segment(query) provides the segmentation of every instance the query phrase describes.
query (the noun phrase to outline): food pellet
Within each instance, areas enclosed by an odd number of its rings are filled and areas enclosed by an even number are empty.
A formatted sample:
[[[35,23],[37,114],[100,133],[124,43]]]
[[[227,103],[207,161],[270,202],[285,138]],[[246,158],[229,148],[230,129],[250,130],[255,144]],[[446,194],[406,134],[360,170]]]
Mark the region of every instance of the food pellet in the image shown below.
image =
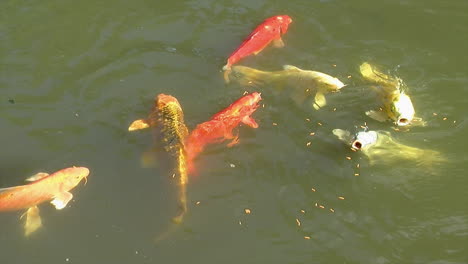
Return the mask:
[[[347,160],[351,160],[351,157],[347,156],[346,158]]]
[[[322,126],[322,123],[318,122],[317,124],[320,126]]]
[[[196,205],[198,205],[202,202],[198,201],[197,200]]]
[[[444,117],[443,119],[444,121],[447,120],[447,117]]]
[[[340,196],[339,195],[338,199],[342,200],[346,199],[344,197]]]
[[[315,134],[315,132],[311,132],[310,135],[310,136],[314,136]]]
[[[355,173],[354,176],[359,176],[359,173]]]
[[[300,210],[300,212],[304,214],[305,212],[305,210]]]
[[[311,142],[307,142],[306,146],[310,146],[311,144]]]
[[[333,208],[328,209],[333,213],[335,212]]]
[[[273,122],[272,125],[274,126],[278,126],[276,125],[278,124]]]
[[[301,226],[301,224],[300,220],[296,218],[296,222],[298,226]]]
[[[315,192],[316,192],[316,189],[315,188],[311,188],[312,191]]]
[[[251,210],[247,208],[244,210],[246,214],[250,214],[251,212]]]
[[[310,122],[310,119],[308,118],[304,119],[309,122]]]
[[[326,208],[322,205],[320,205],[319,208],[323,209]]]
[[[312,238],[309,236],[304,236],[304,239],[309,240]]]

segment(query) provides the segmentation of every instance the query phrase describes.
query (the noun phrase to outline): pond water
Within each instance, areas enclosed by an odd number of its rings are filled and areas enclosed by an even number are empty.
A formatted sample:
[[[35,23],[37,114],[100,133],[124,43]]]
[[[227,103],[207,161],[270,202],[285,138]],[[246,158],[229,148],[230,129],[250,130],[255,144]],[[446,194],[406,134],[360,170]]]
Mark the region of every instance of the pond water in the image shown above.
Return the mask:
[[[0,123],[3,149],[0,159],[0,188],[21,185],[27,177],[41,171],[52,172],[72,165],[89,167],[91,171],[87,184],[81,184],[72,191],[74,198],[65,209],[58,211],[46,202],[40,206],[44,226],[26,239],[23,234],[20,211],[0,213],[0,263],[381,263],[468,263],[467,133],[468,79],[468,4],[466,0],[442,1],[372,1],[368,0],[274,1],[261,0],[121,1],[31,1],[3,0],[0,4]],[[174,95],[183,107],[187,126],[191,129],[240,97],[246,91],[261,91],[264,105],[253,114],[260,128],[239,127],[239,145],[227,149],[226,144],[211,145],[197,160],[197,175],[191,175],[187,186],[188,212],[181,225],[173,226],[170,219],[177,213],[177,191],[169,172],[162,163],[153,168],[143,168],[140,163],[141,154],[153,146],[150,132],[126,132],[130,122],[147,115],[157,94],[164,93]],[[330,74],[347,84],[341,92],[327,95],[328,105],[317,111],[305,105],[297,105],[285,93],[279,94],[266,87],[250,88],[234,83],[224,84],[221,69],[230,54],[254,28],[266,18],[278,14],[288,14],[294,20],[283,39],[286,45],[282,49],[268,47],[258,55],[245,58],[240,64],[268,71],[279,70],[286,64]],[[416,127],[404,132],[393,131],[391,122],[381,123],[368,118],[363,112],[377,107],[376,97],[359,76],[359,64],[368,60],[406,81],[418,116],[429,122],[427,127]],[[352,152],[330,132],[335,128],[354,131],[366,122],[369,129],[389,131],[395,139],[412,146],[440,151],[448,161],[434,166],[421,166],[413,162],[374,167],[362,153]],[[169,229],[170,233],[156,243],[154,239]]]

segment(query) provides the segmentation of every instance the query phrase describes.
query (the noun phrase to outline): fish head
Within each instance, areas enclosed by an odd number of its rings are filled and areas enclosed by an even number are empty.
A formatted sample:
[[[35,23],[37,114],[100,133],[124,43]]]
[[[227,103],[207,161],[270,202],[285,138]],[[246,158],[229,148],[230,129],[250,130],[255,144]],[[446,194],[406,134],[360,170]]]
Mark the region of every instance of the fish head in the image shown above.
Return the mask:
[[[320,74],[319,77],[320,86],[324,88],[326,91],[331,92],[336,92],[338,91],[346,85],[339,80],[339,79],[326,74]]]
[[[158,109],[162,109],[172,104],[177,105],[180,109],[180,105],[177,99],[174,97],[170,95],[164,94],[160,94],[156,97],[155,104],[156,106],[157,104]]]
[[[275,17],[275,20],[278,22],[280,30],[281,30],[281,34],[285,34],[287,31],[290,23],[292,23],[292,18],[287,15],[280,15]]]
[[[258,107],[259,106],[258,104],[261,99],[261,93],[255,92],[252,93],[246,96],[246,98],[242,108],[245,110],[247,110],[246,113],[248,115],[252,114]]]
[[[362,131],[355,134],[354,138],[351,143],[351,148],[355,150],[360,150],[369,146],[376,143],[377,141],[377,132],[373,131]]]
[[[414,117],[415,113],[415,111],[413,105],[409,96],[404,93],[401,93],[393,99],[391,103],[390,108],[391,113],[394,118],[395,122],[398,126],[405,126],[410,124]]]
[[[68,190],[72,189],[79,184],[82,179],[85,179],[86,182],[88,176],[90,172],[88,168],[84,167],[71,167],[66,169],[62,170],[63,179],[62,186],[63,189]]]
[[[232,104],[231,110],[230,110],[228,115],[231,117],[238,118],[242,118],[250,116],[258,107],[259,106],[258,104],[261,99],[261,93],[255,92],[252,93],[247,95],[245,95]]]

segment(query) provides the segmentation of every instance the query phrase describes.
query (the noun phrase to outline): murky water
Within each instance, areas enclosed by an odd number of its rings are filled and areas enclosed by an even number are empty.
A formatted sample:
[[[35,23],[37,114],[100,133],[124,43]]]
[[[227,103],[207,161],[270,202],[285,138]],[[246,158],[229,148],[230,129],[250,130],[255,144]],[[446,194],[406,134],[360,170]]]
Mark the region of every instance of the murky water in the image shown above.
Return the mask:
[[[468,2],[464,0],[448,1],[261,1],[23,1],[5,0],[0,3],[0,128],[2,132],[2,151],[0,161],[0,187],[20,185],[26,177],[40,171],[52,172],[75,164],[91,168],[88,183],[73,190],[74,198],[67,208],[59,212],[47,203],[40,206],[44,227],[27,239],[22,235],[21,212],[0,213],[0,263],[449,263],[468,263],[467,139],[468,41]],[[184,107],[186,123],[191,129],[242,95],[246,88],[235,84],[225,85],[220,70],[228,56],[263,18],[276,14],[289,14],[294,21],[284,39],[286,45],[283,49],[267,48],[260,55],[243,60],[241,64],[265,70],[279,70],[284,63],[328,73],[348,84],[341,93],[328,95],[328,106],[318,111],[306,106],[298,106],[286,96],[261,87],[264,105],[254,115],[260,126],[257,130],[244,126],[240,128],[240,144],[229,149],[221,145],[210,146],[197,161],[198,174],[191,177],[188,188],[189,210],[184,222],[157,244],[153,240],[171,226],[170,220],[176,213],[176,191],[170,176],[163,167],[141,168],[140,154],[151,147],[151,133],[125,131],[132,120],[144,117],[150,109],[154,96],[160,93],[173,94]],[[390,123],[379,123],[368,118],[364,112],[377,106],[373,95],[359,77],[358,65],[367,60],[378,64],[406,81],[418,115],[428,121],[428,126],[404,132],[393,132]],[[371,166],[362,153],[353,153],[331,134],[333,128],[354,129],[366,122],[371,129],[389,130],[396,139],[409,145],[441,151],[449,162],[431,167],[407,163],[390,166]]]

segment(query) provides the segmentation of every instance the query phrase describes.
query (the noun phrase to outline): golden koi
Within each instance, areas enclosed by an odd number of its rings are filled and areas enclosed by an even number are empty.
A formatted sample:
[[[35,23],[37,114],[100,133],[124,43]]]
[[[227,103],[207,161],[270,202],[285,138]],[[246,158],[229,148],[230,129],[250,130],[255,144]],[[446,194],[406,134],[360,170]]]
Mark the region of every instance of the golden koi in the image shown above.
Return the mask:
[[[362,131],[353,135],[348,131],[340,129],[334,129],[333,134],[348,145],[354,150],[361,150],[368,158],[371,165],[385,164],[386,165],[397,165],[403,161],[411,161],[422,166],[429,166],[447,161],[438,151],[417,148],[403,144],[393,139],[390,133],[385,131]]]
[[[301,104],[310,96],[315,96],[312,105],[316,110],[325,106],[327,103],[324,95],[331,92],[336,92],[345,86],[340,80],[329,75],[315,71],[303,70],[295,66],[285,65],[283,70],[271,72],[258,70],[256,69],[244,66],[233,66],[231,74],[237,82],[245,86],[274,86],[280,89],[284,89],[286,87],[290,87],[294,89],[291,96],[296,103]]]
[[[33,181],[29,184],[2,189],[0,189],[0,211],[11,211],[27,209],[26,216],[25,227],[25,235],[28,236],[42,226],[42,222],[37,205],[50,200],[57,210],[63,209],[74,196],[69,191],[78,185],[81,180],[89,175],[89,169],[84,167],[70,167],[56,172],[50,175],[46,173],[39,173],[27,179],[27,181]]]
[[[186,186],[188,181],[187,161],[185,147],[185,141],[188,135],[188,130],[184,122],[184,115],[181,107],[177,99],[171,95],[159,94],[155,100],[155,104],[147,119],[140,119],[133,122],[127,130],[132,131],[153,127],[156,135],[162,134],[161,135],[162,142],[166,151],[176,159],[178,179],[179,193],[178,198],[180,210],[179,214],[172,219],[176,223],[181,223],[187,210]],[[159,138],[154,138],[158,141],[159,141]]]
[[[389,76],[381,72],[366,62],[365,62],[360,65],[360,72],[364,79],[376,85],[374,89],[377,93],[382,106],[380,111],[371,110],[366,112],[366,115],[378,121],[383,122],[389,119],[394,121],[395,124],[399,126],[405,126],[411,124],[424,126],[425,122],[420,118],[415,117],[415,111],[410,97],[404,92],[402,79],[401,78]]]

